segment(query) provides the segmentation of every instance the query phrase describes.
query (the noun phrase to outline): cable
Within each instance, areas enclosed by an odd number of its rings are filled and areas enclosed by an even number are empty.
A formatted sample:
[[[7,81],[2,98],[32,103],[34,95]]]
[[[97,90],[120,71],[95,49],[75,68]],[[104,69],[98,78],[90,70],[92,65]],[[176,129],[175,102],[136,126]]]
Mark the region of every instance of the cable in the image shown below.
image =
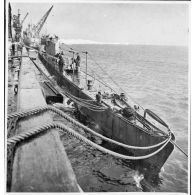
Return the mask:
[[[51,111],[57,114],[63,118],[67,120],[73,124],[87,131],[88,132],[92,133],[92,134],[101,138],[107,141],[123,147],[131,149],[139,149],[143,150],[148,149],[155,148],[163,144],[167,141],[170,136],[166,139],[163,141],[159,143],[154,145],[141,147],[137,146],[132,146],[124,144],[120,142],[118,142],[102,135],[85,126],[66,114],[60,110],[58,108],[54,107],[55,105],[54,103],[54,106],[51,106],[38,107],[34,109],[24,111],[15,113],[8,115],[8,119],[15,117],[19,117],[21,118],[32,115],[42,112],[47,111]],[[64,109],[64,105],[62,104],[61,105]],[[60,105],[58,102],[58,106]]]
[[[57,128],[65,131],[69,134],[89,145],[96,149],[97,149],[102,152],[105,153],[109,154],[115,157],[124,159],[129,160],[137,160],[146,159],[151,157],[160,152],[169,142],[171,138],[170,138],[165,142],[163,146],[162,146],[157,150],[156,151],[146,155],[140,156],[129,156],[121,154],[115,152],[105,148],[91,141],[82,135],[78,133],[72,129],[63,124],[59,123],[52,123],[41,126],[35,129],[32,129],[27,132],[23,133],[20,134],[10,138],[7,140],[7,144],[9,145],[18,143],[39,133],[43,132],[52,128]]]
[[[131,99],[144,110],[144,108],[138,103],[133,99],[135,98],[133,98],[128,94],[124,91],[126,90],[124,90],[119,86],[117,82],[115,82],[111,76],[101,67],[99,63],[97,63],[95,59],[94,59],[90,53],[89,54],[89,55],[91,58],[95,63],[102,71],[102,72],[106,74],[115,85],[122,91]]]

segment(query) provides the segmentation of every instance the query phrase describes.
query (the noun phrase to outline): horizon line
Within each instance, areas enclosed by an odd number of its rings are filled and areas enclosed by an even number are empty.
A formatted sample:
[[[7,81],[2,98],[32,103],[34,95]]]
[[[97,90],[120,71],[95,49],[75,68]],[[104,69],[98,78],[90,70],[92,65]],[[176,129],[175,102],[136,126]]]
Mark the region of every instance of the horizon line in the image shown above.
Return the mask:
[[[187,47],[190,45],[188,44],[184,45],[180,44],[172,45],[174,44],[159,44],[145,43],[147,44],[143,43],[133,43],[125,42],[127,43],[121,42],[122,43],[118,42],[101,42],[88,40],[82,39],[66,39],[60,38],[62,39],[58,39],[62,41],[61,43],[67,45],[83,45],[81,44],[86,45],[127,45],[125,46],[132,45],[153,46],[168,46],[183,47]]]

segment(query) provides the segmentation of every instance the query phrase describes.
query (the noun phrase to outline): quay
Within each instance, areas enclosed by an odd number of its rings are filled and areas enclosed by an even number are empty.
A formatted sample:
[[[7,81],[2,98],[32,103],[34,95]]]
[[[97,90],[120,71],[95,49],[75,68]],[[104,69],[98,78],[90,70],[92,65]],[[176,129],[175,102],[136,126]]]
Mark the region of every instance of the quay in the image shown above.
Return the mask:
[[[78,192],[82,190],[79,187],[74,173],[72,167],[62,143],[60,139],[58,131],[54,129],[45,132],[35,138],[25,141],[16,145],[15,153],[13,161],[11,188],[10,192]],[[33,108],[46,105],[46,101],[43,95],[41,87],[37,78],[38,71],[32,62],[29,57],[23,57],[21,61],[18,80],[17,107],[17,111],[22,111]],[[47,112],[19,119],[16,129],[16,134],[27,132],[32,129],[53,121],[52,115]]]

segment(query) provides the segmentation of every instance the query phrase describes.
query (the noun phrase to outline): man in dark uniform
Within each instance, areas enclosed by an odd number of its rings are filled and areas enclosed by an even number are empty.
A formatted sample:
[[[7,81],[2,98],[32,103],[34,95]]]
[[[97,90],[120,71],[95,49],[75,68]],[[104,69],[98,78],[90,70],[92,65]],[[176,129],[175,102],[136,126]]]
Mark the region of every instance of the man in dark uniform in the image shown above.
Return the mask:
[[[81,58],[80,57],[78,52],[77,55],[77,56],[75,60],[76,70],[77,72],[79,70]]]
[[[101,105],[102,101],[102,95],[100,91],[96,94],[96,100],[98,105]]]
[[[58,57],[59,59],[59,63],[58,61],[59,65],[59,69],[60,73],[63,73],[64,60],[62,56],[63,54],[63,52],[59,53]]]
[[[13,40],[12,45],[12,55],[15,56],[15,44]]]

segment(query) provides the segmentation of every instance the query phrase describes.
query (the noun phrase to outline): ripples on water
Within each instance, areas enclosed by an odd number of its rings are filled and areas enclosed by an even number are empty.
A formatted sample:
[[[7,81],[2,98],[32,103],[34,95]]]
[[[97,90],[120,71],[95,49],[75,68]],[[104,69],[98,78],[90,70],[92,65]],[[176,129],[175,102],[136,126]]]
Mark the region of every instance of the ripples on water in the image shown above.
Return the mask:
[[[73,48],[91,52],[96,60],[114,79],[127,93],[144,107],[152,110],[158,114],[167,122],[174,133],[178,144],[187,152],[188,150],[188,49],[184,47],[145,46],[130,46],[108,45],[74,45]],[[120,160],[104,154],[80,143],[72,138],[68,139],[62,136],[66,149],[79,183],[84,191],[92,192],[93,191],[151,191],[174,192],[187,192],[188,188],[188,162],[185,156],[179,152],[176,147],[169,157],[160,173],[156,175],[150,174],[146,170],[142,170],[133,163],[125,163]],[[88,58],[88,65],[93,71],[98,73],[112,86],[116,89],[116,87],[100,69]],[[82,66],[85,66],[84,56],[82,56]]]

